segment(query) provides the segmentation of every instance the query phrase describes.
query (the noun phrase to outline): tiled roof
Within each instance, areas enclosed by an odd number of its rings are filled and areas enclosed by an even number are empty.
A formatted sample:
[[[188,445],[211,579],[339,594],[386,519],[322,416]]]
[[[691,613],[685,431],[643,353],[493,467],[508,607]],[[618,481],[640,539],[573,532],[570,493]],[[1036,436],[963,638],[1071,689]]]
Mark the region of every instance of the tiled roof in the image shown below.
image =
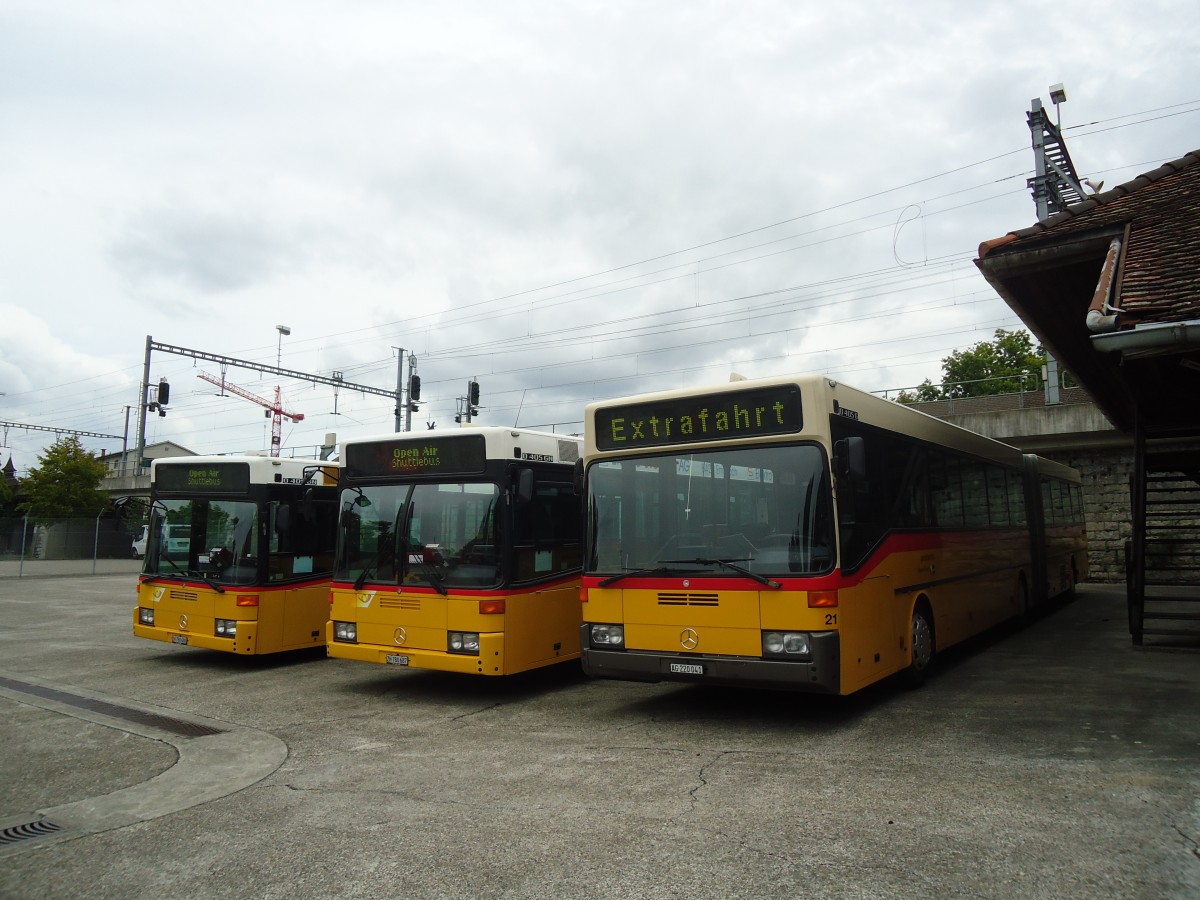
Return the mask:
[[[1121,326],[1130,327],[1138,323],[1184,321],[1200,317],[1200,151],[1195,151],[1110,190],[1091,196],[1042,222],[980,245],[979,256],[981,260],[1002,248],[1006,251],[1030,247],[1049,240],[1059,244],[1068,236],[1124,226],[1128,227],[1128,242],[1124,250],[1119,292],[1112,303],[1123,310]]]

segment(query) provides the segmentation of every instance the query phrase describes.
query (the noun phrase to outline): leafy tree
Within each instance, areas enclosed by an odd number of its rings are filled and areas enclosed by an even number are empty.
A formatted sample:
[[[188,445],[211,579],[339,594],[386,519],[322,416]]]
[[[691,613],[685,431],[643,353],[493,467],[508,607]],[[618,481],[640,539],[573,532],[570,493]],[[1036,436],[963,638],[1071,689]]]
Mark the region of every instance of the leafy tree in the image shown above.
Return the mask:
[[[23,501],[19,505],[19,509],[41,521],[72,516],[94,517],[108,507],[108,496],[97,488],[105,474],[105,465],[83,449],[77,436],[67,436],[59,439],[38,457],[39,466],[30,470],[20,484]]]
[[[966,350],[955,351],[942,360],[943,372],[942,386],[934,385],[927,379],[916,389],[916,393],[903,392],[898,399],[907,403],[930,400],[1017,393],[1029,387],[1028,373],[1038,373],[1045,359],[1041,346],[1034,344],[1028,332],[996,329],[994,340],[981,342]]]

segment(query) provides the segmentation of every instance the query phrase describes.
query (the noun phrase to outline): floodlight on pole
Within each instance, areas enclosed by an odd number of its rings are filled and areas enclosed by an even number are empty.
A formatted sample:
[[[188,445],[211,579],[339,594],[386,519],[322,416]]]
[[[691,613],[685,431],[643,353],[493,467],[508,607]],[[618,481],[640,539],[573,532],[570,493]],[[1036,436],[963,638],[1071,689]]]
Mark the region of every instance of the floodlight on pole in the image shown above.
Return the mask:
[[[1054,103],[1056,110],[1056,125],[1061,127],[1061,115],[1060,104],[1066,102],[1067,98],[1065,87],[1063,83],[1057,83],[1049,87],[1050,100]]]
[[[291,330],[289,326],[285,325],[276,325],[275,327],[279,334],[277,350],[277,368],[280,366],[281,356],[282,337],[291,334]]]

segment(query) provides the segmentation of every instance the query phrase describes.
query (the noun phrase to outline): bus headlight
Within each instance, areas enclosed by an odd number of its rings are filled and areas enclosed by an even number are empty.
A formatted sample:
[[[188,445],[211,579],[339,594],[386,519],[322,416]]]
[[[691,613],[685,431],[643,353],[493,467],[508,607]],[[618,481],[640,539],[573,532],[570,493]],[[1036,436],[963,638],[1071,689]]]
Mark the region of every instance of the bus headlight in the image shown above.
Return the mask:
[[[590,631],[590,638],[593,646],[621,649],[624,645],[623,625],[601,624],[592,624]]]
[[[216,636],[227,637],[232,638],[236,637],[237,625],[237,620],[219,619],[215,619],[215,632]]]
[[[460,632],[448,632],[448,652],[461,654],[478,655],[480,648],[480,639],[478,633]]]
[[[803,632],[764,632],[762,638],[763,656],[795,659],[800,658],[809,658],[811,651],[811,637],[809,633]]]
[[[340,621],[334,621],[334,625],[333,632],[334,640],[344,642],[353,643],[357,643],[357,632],[356,623]]]
[[[153,626],[154,624],[154,610],[150,608],[139,607],[139,623],[144,625]]]

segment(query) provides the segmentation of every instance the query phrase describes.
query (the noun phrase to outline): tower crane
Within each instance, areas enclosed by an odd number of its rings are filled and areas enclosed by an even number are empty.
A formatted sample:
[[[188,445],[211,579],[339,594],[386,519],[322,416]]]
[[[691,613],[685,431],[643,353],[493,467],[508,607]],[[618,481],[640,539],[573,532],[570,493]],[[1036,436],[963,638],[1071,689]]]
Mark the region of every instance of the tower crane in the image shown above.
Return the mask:
[[[281,438],[281,417],[287,417],[293,424],[304,420],[304,414],[286,410],[281,406],[281,388],[276,385],[274,403],[247,390],[225,380],[223,376],[219,378],[202,371],[196,376],[218,386],[224,391],[226,390],[265,408],[268,416],[272,416],[272,434],[270,456],[279,457]]]

